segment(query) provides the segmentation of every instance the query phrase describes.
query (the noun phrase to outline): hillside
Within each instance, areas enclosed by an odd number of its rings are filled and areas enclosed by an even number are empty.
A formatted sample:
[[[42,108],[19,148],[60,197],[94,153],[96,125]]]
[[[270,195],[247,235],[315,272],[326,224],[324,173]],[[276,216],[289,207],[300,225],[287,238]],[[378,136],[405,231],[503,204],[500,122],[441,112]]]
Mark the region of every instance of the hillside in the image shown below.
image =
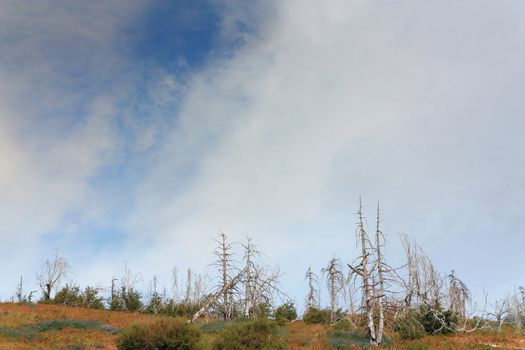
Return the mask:
[[[19,305],[11,303],[1,303],[0,308],[0,350],[9,349],[54,349],[61,350],[116,349],[115,343],[119,331],[135,323],[148,322],[156,317],[142,314],[47,305]],[[508,349],[525,349],[525,336],[516,335],[512,330],[506,328],[502,334],[482,332],[452,336],[438,336],[428,337],[415,341],[403,341],[392,339],[386,348],[395,349],[451,349],[489,349],[493,348]],[[332,339],[327,335],[331,326],[319,325],[307,325],[299,321],[287,324],[284,332],[289,349],[333,349],[338,344],[342,344],[340,340]],[[221,322],[209,322],[199,325],[204,333],[203,342],[205,348],[211,348],[211,343],[216,335],[225,325]],[[355,344],[347,347],[357,349],[362,348],[362,339],[355,339]],[[348,339],[342,343],[349,344],[354,340]]]

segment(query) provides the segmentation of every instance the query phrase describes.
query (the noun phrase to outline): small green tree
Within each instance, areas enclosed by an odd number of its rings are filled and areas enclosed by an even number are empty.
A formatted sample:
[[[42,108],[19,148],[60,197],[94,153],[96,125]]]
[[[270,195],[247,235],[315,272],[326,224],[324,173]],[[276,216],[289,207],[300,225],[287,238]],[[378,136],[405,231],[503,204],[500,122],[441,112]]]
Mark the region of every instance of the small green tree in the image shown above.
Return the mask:
[[[230,325],[223,330],[216,338],[213,345],[213,350],[282,350],[286,349],[286,344],[284,338],[281,334],[279,325],[274,321],[262,319],[254,320]]]
[[[325,309],[321,309],[314,307],[309,307],[303,315],[303,321],[307,324],[326,324],[330,323],[331,314],[331,310]]]
[[[117,341],[117,348],[120,350],[192,350],[201,348],[200,344],[201,334],[200,330],[194,326],[187,324],[184,320],[161,318],[150,323],[139,325],[134,325],[122,332]]]
[[[293,302],[290,301],[280,306],[275,309],[274,316],[275,320],[280,321],[282,320],[287,321],[292,321],[296,319],[297,319],[297,311]]]
[[[73,306],[71,307],[81,306],[83,300],[81,292],[79,286],[73,285],[67,285],[67,284],[57,292],[53,300],[53,303],[66,306]]]

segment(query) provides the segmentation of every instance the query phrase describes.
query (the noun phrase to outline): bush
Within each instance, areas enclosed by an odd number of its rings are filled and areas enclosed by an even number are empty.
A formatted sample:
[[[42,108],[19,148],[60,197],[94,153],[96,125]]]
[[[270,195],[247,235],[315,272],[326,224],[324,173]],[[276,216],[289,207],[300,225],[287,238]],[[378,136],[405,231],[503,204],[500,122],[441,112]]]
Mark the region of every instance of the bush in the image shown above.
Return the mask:
[[[456,326],[457,322],[457,316],[453,314],[450,310],[443,310],[441,306],[438,304],[433,307],[422,305],[419,310],[420,317],[420,321],[425,330],[427,334],[432,335],[439,333],[442,334],[448,334],[452,333]]]
[[[449,310],[443,310],[441,306],[438,304],[432,307],[425,305],[421,305],[418,309],[409,311],[405,316],[395,322],[394,326],[394,330],[399,333],[402,338],[407,339],[419,339],[426,335],[443,334],[449,334],[453,332],[456,327],[457,321],[457,316]]]
[[[86,320],[64,319],[59,319],[57,320],[52,320],[34,323],[16,328],[12,328],[0,326],[0,335],[12,338],[19,338],[31,340],[39,336],[40,333],[51,331],[60,331],[67,328],[72,328],[82,330],[87,330],[96,329],[109,332],[114,334],[115,330],[112,326],[103,324],[96,320]]]
[[[168,299],[160,305],[160,309],[158,310],[158,314],[175,317],[186,317],[188,318],[192,316],[200,309],[201,309],[202,305],[198,303],[176,303],[172,298]]]
[[[192,325],[187,324],[185,321],[178,319],[158,319],[151,323],[139,325],[134,325],[121,333],[117,341],[117,348],[120,350],[185,350],[200,349],[200,345],[201,333],[199,329]]]
[[[293,302],[288,302],[276,308],[276,309],[274,313],[274,318],[278,321],[292,321],[296,319],[297,319],[297,312]]]
[[[99,294],[100,290],[99,288],[89,287],[90,286],[86,287],[82,295],[83,301],[83,306],[87,308],[96,309],[104,309],[104,303],[103,299]]]
[[[414,310],[412,310],[403,317],[397,320],[394,324],[394,331],[398,332],[402,339],[406,339],[413,340],[421,338],[426,335],[426,331],[421,321],[421,314]]]
[[[225,328],[216,338],[213,345],[214,350],[274,350],[279,350],[286,349],[284,338],[280,332],[280,328],[276,322],[263,319],[245,322],[236,324],[232,324]]]
[[[74,285],[72,286],[67,285],[59,290],[52,301],[56,304],[67,306],[74,306],[74,307],[82,305],[82,297],[81,292],[79,287]]]
[[[142,295],[137,291],[132,288],[121,287],[120,293],[116,292],[110,301],[110,309],[114,311],[121,311],[138,312],[143,310],[144,306],[142,300]]]
[[[348,320],[342,320],[332,326],[328,333],[328,338],[329,342],[334,348],[339,349],[352,348],[356,346],[361,347],[369,345],[369,341],[368,337],[364,334],[357,332],[352,325]]]
[[[104,307],[103,300],[101,296],[99,296],[99,288],[87,287],[82,293],[79,287],[74,285],[72,286],[67,285],[59,290],[52,301],[50,299],[49,303],[53,303],[66,306],[78,307],[80,306],[88,308],[99,309],[103,309]]]
[[[330,323],[330,310],[324,309],[319,309],[314,307],[310,307],[304,314],[303,317],[303,321],[307,324],[326,324]]]

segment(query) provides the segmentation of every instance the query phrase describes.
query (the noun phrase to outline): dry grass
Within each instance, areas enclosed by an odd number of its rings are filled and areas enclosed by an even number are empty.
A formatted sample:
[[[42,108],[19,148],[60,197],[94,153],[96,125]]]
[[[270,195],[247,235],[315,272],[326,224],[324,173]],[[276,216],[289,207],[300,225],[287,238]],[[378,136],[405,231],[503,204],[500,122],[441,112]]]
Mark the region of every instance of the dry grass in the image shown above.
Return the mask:
[[[60,320],[64,319],[71,320],[83,320],[88,321],[95,320],[116,328],[126,327],[134,323],[150,321],[151,316],[140,314],[78,308],[49,305],[19,305],[11,303],[0,303],[0,327],[5,327],[11,329],[16,329],[33,325],[43,321]],[[47,349],[70,350],[109,349],[116,349],[115,343],[116,335],[101,329],[82,330],[82,329],[67,328],[59,331],[50,331],[39,333],[35,339],[11,337],[0,334],[0,350],[9,349]]]
[[[0,303],[0,326],[4,329],[22,329],[45,321],[58,320],[73,320],[96,321],[117,328],[127,327],[134,323],[142,323],[150,321],[155,317],[136,313],[129,313],[66,307],[51,305],[20,305],[9,303]],[[116,349],[115,343],[116,335],[104,330],[99,327],[91,329],[78,329],[69,327],[61,330],[51,330],[39,333],[34,339],[8,336],[0,332],[0,350],[23,349],[88,350],[93,349]],[[433,336],[414,341],[402,341],[395,338],[388,348],[396,350],[409,349],[457,350],[516,349],[525,349],[525,336],[517,334],[511,328],[505,328],[503,333],[481,332],[451,336]],[[286,336],[290,350],[303,349],[317,350],[332,349],[327,338],[327,332],[330,326],[324,325],[307,325],[300,321],[289,323],[286,327]],[[216,333],[210,332],[203,334],[205,348],[210,348]],[[488,347],[489,344],[498,347]]]

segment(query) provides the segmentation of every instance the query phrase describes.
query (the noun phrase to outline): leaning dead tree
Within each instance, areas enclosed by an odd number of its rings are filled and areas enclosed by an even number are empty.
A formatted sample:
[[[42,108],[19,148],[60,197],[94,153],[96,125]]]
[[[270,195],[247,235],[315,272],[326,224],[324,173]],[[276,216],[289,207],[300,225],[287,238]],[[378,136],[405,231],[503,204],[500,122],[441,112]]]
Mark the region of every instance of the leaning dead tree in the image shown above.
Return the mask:
[[[330,323],[333,324],[337,321],[338,299],[340,293],[345,286],[345,279],[341,270],[340,262],[337,258],[332,258],[329,262],[327,266],[322,270],[325,275],[328,290],[330,298]]]
[[[203,315],[218,298],[226,292],[234,288],[236,285],[242,278],[246,271],[242,269],[238,274],[231,279],[227,285],[223,286],[217,291],[213,294],[205,301],[203,306],[194,314],[188,322],[193,323]]]
[[[201,305],[199,311],[195,313],[189,322],[193,322],[203,315],[214,306],[226,303],[231,311],[229,318],[234,318],[233,310],[239,310],[244,317],[255,317],[259,316],[265,312],[267,307],[271,305],[274,299],[279,296],[284,296],[279,285],[279,278],[281,275],[278,269],[272,269],[261,265],[257,263],[257,259],[261,254],[249,238],[246,245],[241,245],[244,249],[244,267],[232,277],[236,269],[231,258],[232,252],[232,245],[227,242],[227,238],[222,232],[216,241],[218,245],[216,252],[217,259],[215,263],[218,267],[220,281],[215,290]]]

